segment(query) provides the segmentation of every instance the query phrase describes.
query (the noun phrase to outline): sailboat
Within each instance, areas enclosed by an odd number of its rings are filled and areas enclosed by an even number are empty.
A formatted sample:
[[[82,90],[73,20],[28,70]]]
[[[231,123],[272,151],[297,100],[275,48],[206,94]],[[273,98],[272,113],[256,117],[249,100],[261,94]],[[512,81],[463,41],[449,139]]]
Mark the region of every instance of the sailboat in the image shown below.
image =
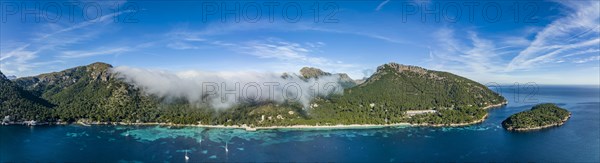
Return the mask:
[[[186,161],[190,159],[187,153],[187,152],[186,150],[185,156],[186,157],[184,157]]]

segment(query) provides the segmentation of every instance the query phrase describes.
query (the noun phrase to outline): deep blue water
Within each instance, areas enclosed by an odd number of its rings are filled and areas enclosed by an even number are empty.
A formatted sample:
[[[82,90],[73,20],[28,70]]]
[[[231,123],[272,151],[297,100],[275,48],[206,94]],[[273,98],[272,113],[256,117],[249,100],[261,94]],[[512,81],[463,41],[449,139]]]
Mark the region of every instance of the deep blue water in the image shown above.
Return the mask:
[[[417,161],[521,161],[600,162],[600,88],[593,87],[540,86],[537,91],[525,90],[515,94],[515,90],[507,87],[498,90],[511,102],[505,107],[490,110],[489,118],[483,123],[466,127],[443,128],[421,127],[397,127],[366,129],[336,130],[275,130],[251,132],[229,129],[209,129],[189,127],[183,128],[173,128],[150,126],[143,127],[127,126],[94,126],[88,127],[75,125],[61,126],[0,126],[0,162],[11,161],[92,161],[105,162],[128,161],[155,162],[159,161],[184,162],[184,156],[187,150],[191,162],[208,161],[260,162],[267,161],[291,161],[304,162],[309,161],[374,162]],[[525,110],[538,103],[551,102],[556,103],[572,112],[572,118],[563,126],[525,133],[519,132],[507,132],[500,126],[500,122],[512,114]],[[229,152],[225,152],[224,146],[227,142]]]

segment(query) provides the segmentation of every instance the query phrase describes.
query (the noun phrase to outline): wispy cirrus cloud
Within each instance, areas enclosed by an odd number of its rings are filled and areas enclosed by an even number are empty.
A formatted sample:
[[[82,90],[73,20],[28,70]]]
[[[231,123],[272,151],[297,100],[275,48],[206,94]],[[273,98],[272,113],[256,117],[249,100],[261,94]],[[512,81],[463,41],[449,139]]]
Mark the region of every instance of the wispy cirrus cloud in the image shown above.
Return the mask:
[[[61,55],[59,56],[62,58],[78,58],[95,56],[102,55],[115,55],[120,54],[134,50],[132,48],[124,47],[119,47],[117,48],[100,48],[96,50],[92,51],[78,51],[80,50],[72,51],[66,51]]]
[[[146,42],[137,44],[133,44],[128,46],[119,45],[115,46],[116,45],[108,46],[101,46],[101,47],[90,50],[71,50],[60,52],[62,53],[56,57],[61,58],[69,59],[76,58],[80,58],[97,56],[108,55],[119,55],[137,51],[140,50],[153,46],[158,42],[160,41],[149,41],[151,42]]]
[[[447,28],[443,28],[437,32],[434,37],[437,39],[436,46],[430,49],[430,57],[429,61],[434,63],[438,69],[448,69],[457,70],[465,72],[469,71],[479,73],[486,73],[499,72],[503,70],[502,55],[506,53],[506,51],[510,51],[510,48],[498,48],[496,44],[491,40],[482,38],[476,33],[471,31],[467,33],[465,38],[458,38],[454,30]]]
[[[106,25],[111,24],[114,17],[130,11],[123,11],[119,12],[111,13],[90,21],[85,21],[73,24],[71,23],[61,23],[64,24],[71,24],[73,25],[62,26],[58,23],[45,24],[45,26],[53,27],[49,29],[56,29],[53,31],[38,32],[40,33],[33,36],[39,36],[27,40],[28,42],[15,47],[5,47],[4,42],[16,42],[16,40],[2,40],[3,44],[0,47],[2,50],[0,54],[0,68],[4,73],[19,74],[30,74],[30,71],[40,66],[44,66],[52,63],[65,62],[59,58],[53,59],[53,62],[47,62],[48,59],[42,60],[38,59],[41,53],[42,54],[48,55],[57,53],[62,50],[67,46],[96,37],[101,33],[102,28],[94,28],[97,27],[103,27]],[[99,54],[99,52],[93,53],[83,53],[78,55],[72,53],[62,56],[62,59],[67,58],[76,58],[76,56],[91,56]]]
[[[196,46],[186,42],[178,41],[176,42],[169,43],[168,42],[167,47],[177,50],[187,50],[194,49],[198,49],[201,47]]]
[[[193,31],[187,30],[187,24],[179,27],[165,34],[167,37],[174,38],[185,41],[206,41],[205,39],[212,37],[240,33],[246,33],[249,31],[258,31],[267,30],[271,32],[319,32],[335,34],[349,34],[392,43],[419,46],[418,44],[400,37],[394,37],[388,34],[375,31],[364,30],[360,28],[356,28],[356,25],[347,25],[343,23],[330,23],[326,28],[315,24],[313,22],[283,23],[271,23],[265,22],[251,23],[247,22],[235,23],[225,23],[217,22],[215,23],[210,23],[200,30],[195,30]]]
[[[600,4],[594,1],[577,1],[580,3],[574,3],[567,1],[560,1],[572,11],[566,16],[558,19],[552,22],[537,33],[534,39],[528,47],[523,50],[515,57],[511,61],[506,68],[509,71],[533,68],[540,64],[546,63],[570,54],[591,48],[597,50],[600,43],[600,24],[597,23],[600,21]]]
[[[585,63],[594,61],[598,61],[600,60],[600,56],[592,56],[590,57],[578,60],[575,60],[574,63]]]
[[[566,66],[570,68],[569,64],[580,64],[593,63],[599,59],[600,45],[600,16],[599,3],[584,1],[584,3],[576,3],[564,2],[569,10],[565,10],[565,16],[557,18],[543,27],[527,28],[526,32],[512,35],[491,35],[481,36],[473,30],[463,31],[450,28],[441,28],[433,36],[437,43],[430,48],[430,57],[427,61],[436,69],[441,69],[461,74],[479,81],[490,81],[511,82],[528,80],[535,81],[535,79],[560,83],[565,77],[558,74],[562,73],[531,74],[526,72],[556,72],[547,70],[557,67]],[[594,80],[578,81],[588,83]],[[591,69],[585,69],[587,73]],[[570,74],[571,77],[576,77]]]
[[[319,56],[324,53],[322,49],[327,44],[321,41],[305,42],[292,42],[277,38],[272,37],[264,39],[238,40],[234,41],[225,41],[211,38],[211,36],[224,34],[207,33],[206,30],[198,31],[192,31],[179,28],[165,34],[170,42],[167,47],[176,50],[196,50],[208,47],[226,49],[235,53],[253,56],[259,59],[270,60],[274,60],[275,62],[264,66],[269,67],[276,67],[275,69],[286,71],[293,69],[297,70],[302,67],[307,66],[319,67],[337,72],[347,72],[354,77],[362,77],[362,73],[358,71],[360,65],[352,64],[348,64],[341,61]]]
[[[100,23],[110,23],[112,22],[108,20],[112,20],[116,17],[125,13],[132,12],[127,10],[128,11],[122,11],[105,15],[102,16],[96,19],[91,20],[89,21],[85,21],[59,30],[48,34],[43,36],[37,39],[40,40],[47,39],[47,38],[58,34],[67,32],[83,28],[88,27],[88,26]]]
[[[239,49],[241,53],[245,53],[256,56],[260,58],[272,58],[289,61],[289,60],[307,62],[315,64],[325,63],[326,59],[319,57],[311,57],[307,54],[315,51],[307,45],[302,45],[298,43],[287,42],[285,41],[279,41],[271,38],[264,41],[252,41],[243,43],[244,46]]]
[[[376,8],[375,11],[379,11],[391,0],[385,0],[379,4]]]
[[[324,53],[320,48],[327,45],[322,42],[312,42],[300,43],[290,42],[280,39],[270,38],[265,40],[256,40],[243,43],[239,46],[238,52],[255,56],[259,58],[268,59],[274,59],[279,60],[279,63],[271,66],[281,70],[296,71],[303,67],[308,66],[322,68],[322,69],[336,73],[346,73],[356,79],[364,76],[362,71],[364,67],[359,64],[354,64],[344,63],[343,61],[322,57],[316,57],[323,53]]]
[[[298,43],[290,42],[271,37],[263,40],[256,40],[229,42],[213,39],[208,39],[211,34],[207,34],[206,30],[200,31],[192,31],[180,29],[164,34],[174,43],[170,43],[166,46],[173,49],[180,50],[199,49],[199,47],[207,45],[227,48],[241,54],[247,54],[265,59],[276,59],[286,61],[291,61],[304,62],[314,64],[323,64],[330,61],[321,57],[312,57],[308,54],[318,52],[319,48],[325,45],[325,43],[318,41],[314,42]]]

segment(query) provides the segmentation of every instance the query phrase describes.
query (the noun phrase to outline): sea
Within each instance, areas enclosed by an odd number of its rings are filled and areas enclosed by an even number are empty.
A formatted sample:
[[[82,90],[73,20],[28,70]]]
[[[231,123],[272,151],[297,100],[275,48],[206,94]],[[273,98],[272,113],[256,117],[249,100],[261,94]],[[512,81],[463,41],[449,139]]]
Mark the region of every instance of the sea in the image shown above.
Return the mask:
[[[596,86],[524,86],[520,85],[500,86],[491,87],[510,101],[506,106],[489,110],[489,116],[483,123],[461,127],[416,127],[404,126],[373,128],[341,129],[290,129],[247,131],[239,129],[214,129],[194,127],[136,126],[115,126],[111,125],[97,126],[65,125],[39,126],[0,126],[0,162],[187,162],[399,162],[484,161],[505,162],[509,161],[532,162],[600,162],[600,88]],[[573,113],[571,119],[562,126],[527,132],[509,132],[502,128],[501,122],[512,114],[530,109],[533,105],[546,102],[555,103]]]

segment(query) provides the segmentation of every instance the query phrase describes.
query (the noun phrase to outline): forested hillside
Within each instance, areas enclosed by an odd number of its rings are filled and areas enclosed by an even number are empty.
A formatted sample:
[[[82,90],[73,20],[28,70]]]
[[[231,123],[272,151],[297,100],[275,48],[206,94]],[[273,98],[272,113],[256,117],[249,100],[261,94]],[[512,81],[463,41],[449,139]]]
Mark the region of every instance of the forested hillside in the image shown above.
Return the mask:
[[[27,120],[36,119],[48,121],[51,121],[51,114],[52,110],[49,110],[55,106],[45,100],[40,98],[28,91],[24,90],[20,87],[5,77],[1,71],[0,74],[0,115],[2,115],[1,120],[14,121],[23,121]],[[4,117],[8,115],[8,117]]]
[[[559,107],[554,104],[550,103],[543,104],[539,104],[532,107],[532,109],[525,111],[512,115],[502,122],[503,127],[504,127],[508,130],[529,130],[538,129],[555,126],[561,125],[570,117],[571,113],[565,109]]]
[[[347,123],[393,123],[402,122],[444,124],[470,122],[481,118],[485,115],[485,111],[481,109],[486,106],[505,102],[505,99],[485,86],[473,81],[450,73],[430,70],[414,66],[409,66],[391,63],[378,67],[377,71],[364,84],[345,90],[344,95],[335,97],[330,100],[324,100],[319,103],[323,109],[315,109],[316,114],[324,118],[335,119],[331,121],[351,121]],[[404,114],[408,110],[437,110],[437,114],[426,114],[409,117]]]
[[[112,66],[104,63],[94,63],[89,65],[72,68],[63,71],[16,79],[14,83],[3,78],[3,92],[25,92],[30,91],[34,93],[23,94],[24,98],[17,97],[14,93],[2,93],[3,101],[17,101],[21,99],[32,99],[46,103],[24,102],[33,107],[22,107],[9,103],[3,102],[2,114],[20,118],[15,120],[67,121],[144,123],[149,122],[172,123],[179,124],[240,125],[245,124],[251,126],[294,125],[302,124],[309,125],[357,124],[385,124],[405,122],[424,124],[446,124],[472,122],[483,118],[486,113],[483,107],[504,102],[504,98],[480,84],[465,78],[445,72],[427,70],[419,67],[401,65],[393,63],[380,66],[375,74],[362,84],[346,89],[344,94],[325,98],[316,98],[308,109],[295,102],[279,103],[268,101],[243,102],[225,110],[216,110],[206,105],[192,104],[184,99],[167,99],[144,93],[143,89],[126,82],[111,70]],[[313,68],[308,68],[301,71],[302,77],[309,78],[332,74]],[[408,115],[409,110],[435,110],[426,114]],[[355,84],[350,78],[340,80],[348,84]],[[10,89],[4,89],[4,85],[10,86]],[[13,110],[23,110],[18,113]]]

